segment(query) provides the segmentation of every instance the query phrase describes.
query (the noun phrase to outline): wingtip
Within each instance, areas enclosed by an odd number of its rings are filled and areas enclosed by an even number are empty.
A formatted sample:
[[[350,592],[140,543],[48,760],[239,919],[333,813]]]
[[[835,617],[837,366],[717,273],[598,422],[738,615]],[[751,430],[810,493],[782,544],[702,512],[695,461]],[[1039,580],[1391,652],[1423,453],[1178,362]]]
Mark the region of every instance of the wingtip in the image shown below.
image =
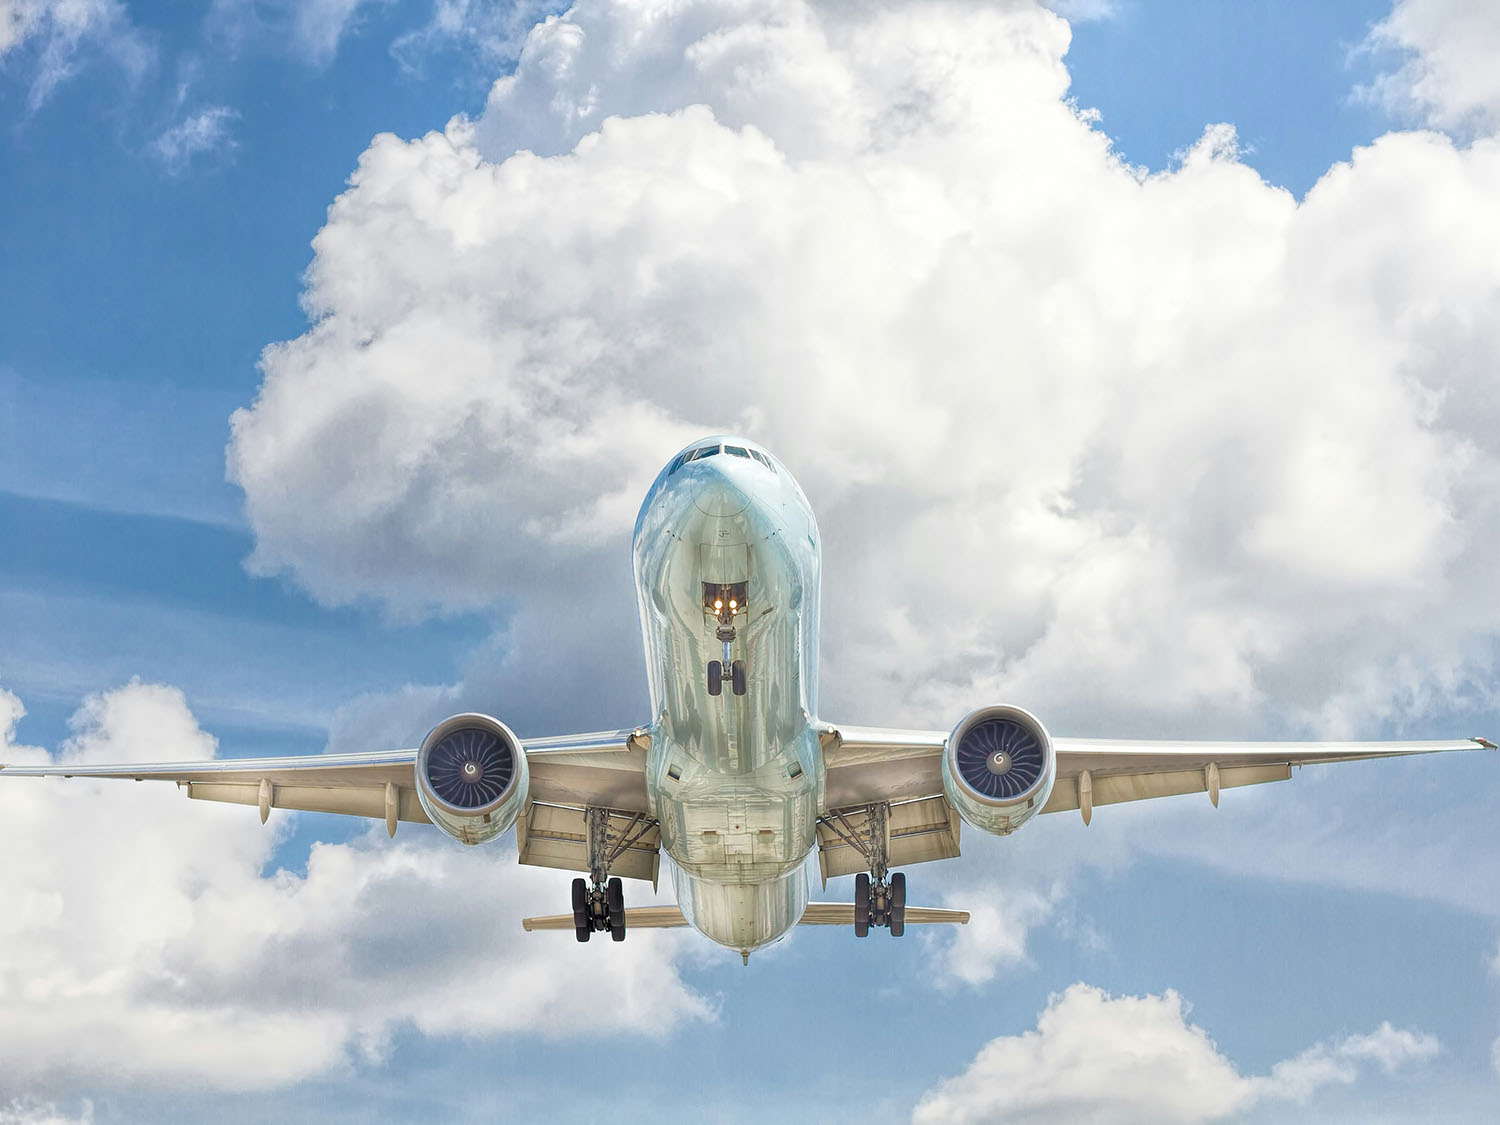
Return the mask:
[[[1484,749],[1493,750],[1497,750],[1497,744],[1481,736],[1474,736],[1470,739]]]

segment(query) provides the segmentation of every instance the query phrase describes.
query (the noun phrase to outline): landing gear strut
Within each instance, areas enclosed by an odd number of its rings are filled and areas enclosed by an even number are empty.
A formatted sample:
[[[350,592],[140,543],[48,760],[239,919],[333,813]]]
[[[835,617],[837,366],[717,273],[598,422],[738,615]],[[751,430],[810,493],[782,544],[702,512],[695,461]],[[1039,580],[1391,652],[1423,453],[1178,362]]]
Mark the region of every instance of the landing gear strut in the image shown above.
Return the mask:
[[[572,905],[576,939],[586,943],[595,931],[608,931],[613,941],[623,941],[627,933],[622,879],[608,875],[610,865],[648,830],[654,822],[638,813],[621,832],[611,831],[609,809],[589,806],[585,811],[588,835],[589,879],[575,878],[572,885]]]
[[[824,818],[823,822],[864,857],[871,871],[856,875],[854,898],[854,929],[857,937],[866,937],[871,926],[887,928],[893,937],[903,936],[906,899],[906,882],[904,872],[888,873],[887,832],[889,806],[883,802],[865,806],[865,823],[857,827],[844,814],[852,810],[842,810]]]
[[[718,696],[722,693],[723,680],[728,672],[733,694],[743,696],[748,688],[744,661],[732,659],[732,646],[737,637],[736,618],[745,615],[748,583],[704,583],[703,595],[704,610],[717,622],[715,636],[722,646],[722,659],[708,662],[707,685],[710,696]]]

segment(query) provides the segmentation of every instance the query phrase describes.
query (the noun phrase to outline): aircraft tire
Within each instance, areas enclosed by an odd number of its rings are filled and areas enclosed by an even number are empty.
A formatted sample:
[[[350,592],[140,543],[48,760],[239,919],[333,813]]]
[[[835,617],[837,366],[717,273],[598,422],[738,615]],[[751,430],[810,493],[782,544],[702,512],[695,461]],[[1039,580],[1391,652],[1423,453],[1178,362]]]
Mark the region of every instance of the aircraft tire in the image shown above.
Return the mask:
[[[609,920],[609,926],[612,940],[616,942],[624,941],[626,934],[626,923],[622,880],[618,877],[612,877],[607,881],[606,898]]]
[[[731,666],[731,678],[733,694],[741,696],[746,695],[746,671],[743,661],[735,660]]]
[[[722,693],[723,667],[721,661],[715,660],[708,663],[707,684],[709,695],[717,697]]]
[[[904,932],[904,910],[906,902],[906,882],[904,873],[898,872],[890,875],[889,928],[892,937],[901,937]]]
[[[870,878],[868,874],[861,873],[856,876],[854,899],[854,930],[856,936],[862,938],[867,936],[869,928],[871,909]]]
[[[583,878],[574,878],[572,885],[572,905],[575,924],[575,936],[579,942],[588,942],[592,928],[588,908],[587,885]]]

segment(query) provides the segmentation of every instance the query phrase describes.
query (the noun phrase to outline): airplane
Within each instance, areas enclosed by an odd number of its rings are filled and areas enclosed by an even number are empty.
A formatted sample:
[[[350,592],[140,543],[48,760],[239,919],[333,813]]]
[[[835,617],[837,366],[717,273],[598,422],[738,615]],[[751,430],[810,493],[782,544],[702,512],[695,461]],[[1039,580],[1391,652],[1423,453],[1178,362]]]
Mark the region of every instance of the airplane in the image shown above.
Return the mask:
[[[825,721],[818,707],[820,539],[812,508],[790,471],[760,444],[724,434],[692,442],[669,461],[648,490],[633,531],[633,556],[651,709],[645,725],[608,732],[520,740],[500,718],[474,712],[441,721],[415,749],[167,764],[0,766],[0,776],[52,776],[174,781],[193,799],[256,805],[263,823],[273,807],[383,819],[391,837],[400,822],[430,823],[465,845],[489,844],[514,827],[519,863],[587,873],[573,881],[570,913],[522,920],[525,930],[572,930],[580,943],[603,931],[619,942],[633,929],[687,925],[743,957],[781,938],[796,924],[851,925],[859,938],[875,927],[899,938],[908,924],[965,923],[967,912],[907,906],[904,866],[957,857],[962,827],[1006,837],[1038,814],[1077,810],[1088,826],[1096,806],[1202,792],[1217,806],[1223,789],[1288,779],[1297,766],[1497,746],[1485,738],[1406,742],[1197,742],[1054,738],[1035,715],[1012,704],[984,705],[961,717],[951,731],[890,729]],[[622,878],[658,882],[661,852],[668,855],[677,906],[625,908]],[[815,852],[821,879],[856,874],[853,904],[810,902],[810,858]]]

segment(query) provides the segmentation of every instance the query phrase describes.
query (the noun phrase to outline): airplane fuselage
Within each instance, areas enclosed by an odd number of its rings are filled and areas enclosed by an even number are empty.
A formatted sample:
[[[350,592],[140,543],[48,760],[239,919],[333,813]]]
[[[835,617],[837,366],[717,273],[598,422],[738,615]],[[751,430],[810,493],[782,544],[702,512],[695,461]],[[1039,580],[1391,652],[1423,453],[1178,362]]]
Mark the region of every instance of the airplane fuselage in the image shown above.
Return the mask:
[[[820,545],[812,509],[792,476],[758,445],[729,437],[696,441],[668,464],[650,489],[635,525],[633,553],[652,708],[646,786],[682,911],[691,925],[717,943],[746,952],[782,937],[800,919],[808,901],[807,859],[815,845],[824,774],[816,720]]]

